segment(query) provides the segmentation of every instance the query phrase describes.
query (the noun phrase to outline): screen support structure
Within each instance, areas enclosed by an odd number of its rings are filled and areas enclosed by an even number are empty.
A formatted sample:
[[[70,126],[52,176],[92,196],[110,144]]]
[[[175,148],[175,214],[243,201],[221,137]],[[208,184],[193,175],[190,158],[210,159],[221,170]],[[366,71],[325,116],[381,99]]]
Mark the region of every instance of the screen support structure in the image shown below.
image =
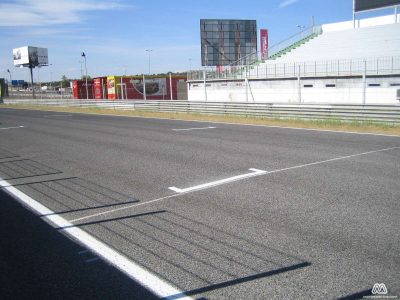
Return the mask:
[[[34,66],[31,65],[33,64],[29,64],[29,65],[31,80],[32,96],[34,100],[35,98],[34,84],[33,81],[33,70]]]

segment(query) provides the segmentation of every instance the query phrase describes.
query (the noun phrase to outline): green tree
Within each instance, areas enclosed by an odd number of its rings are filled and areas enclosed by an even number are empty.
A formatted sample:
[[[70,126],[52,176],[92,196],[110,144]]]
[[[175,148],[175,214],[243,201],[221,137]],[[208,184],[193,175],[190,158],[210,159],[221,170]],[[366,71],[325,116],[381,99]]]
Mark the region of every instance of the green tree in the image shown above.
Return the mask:
[[[69,87],[70,83],[70,81],[67,77],[66,75],[63,75],[61,79],[61,86],[64,87]]]

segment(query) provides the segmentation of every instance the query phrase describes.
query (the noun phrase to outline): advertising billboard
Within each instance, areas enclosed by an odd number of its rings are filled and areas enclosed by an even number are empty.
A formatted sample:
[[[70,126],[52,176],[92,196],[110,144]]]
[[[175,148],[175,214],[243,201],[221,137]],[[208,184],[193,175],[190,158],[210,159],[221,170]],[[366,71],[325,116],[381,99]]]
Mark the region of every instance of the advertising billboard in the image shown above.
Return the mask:
[[[268,39],[268,30],[266,29],[261,29],[260,31],[261,49],[261,60],[263,61],[267,59],[268,59],[268,46],[269,48]]]
[[[354,0],[354,11],[357,12],[382,8],[387,7],[393,6],[400,5],[400,0]]]
[[[13,49],[13,56],[14,66],[30,66],[35,67],[37,66],[48,65],[48,50],[47,48],[43,48],[30,46],[23,46],[25,47],[21,47]]]

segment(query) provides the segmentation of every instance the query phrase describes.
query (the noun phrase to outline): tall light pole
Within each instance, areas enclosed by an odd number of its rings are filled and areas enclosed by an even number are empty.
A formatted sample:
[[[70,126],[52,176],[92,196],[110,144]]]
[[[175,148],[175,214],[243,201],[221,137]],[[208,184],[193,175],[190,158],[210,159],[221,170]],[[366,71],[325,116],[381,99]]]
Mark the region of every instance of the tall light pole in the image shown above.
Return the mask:
[[[84,52],[83,53],[82,51],[81,56],[84,57],[85,67],[85,77],[86,89],[86,93],[87,99],[86,97],[87,101],[89,99],[88,94],[88,82],[87,69],[86,56]]]
[[[150,76],[151,67],[150,69],[151,65],[151,52],[154,50],[150,49],[147,49],[144,51],[148,52],[148,73]]]

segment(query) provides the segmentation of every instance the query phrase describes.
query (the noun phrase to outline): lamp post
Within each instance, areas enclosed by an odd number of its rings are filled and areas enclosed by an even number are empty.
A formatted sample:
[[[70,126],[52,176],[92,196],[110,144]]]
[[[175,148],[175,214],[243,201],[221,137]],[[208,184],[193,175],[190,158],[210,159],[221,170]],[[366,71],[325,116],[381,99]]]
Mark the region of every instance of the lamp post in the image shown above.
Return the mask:
[[[147,49],[144,51],[148,52],[148,73],[150,76],[151,67],[150,69],[151,65],[151,52],[154,50],[150,49]]]
[[[86,99],[88,100],[89,99],[88,94],[88,82],[87,69],[86,56],[84,52],[82,52],[81,55],[84,59],[85,65],[85,75],[86,91],[86,97],[87,95]]]

